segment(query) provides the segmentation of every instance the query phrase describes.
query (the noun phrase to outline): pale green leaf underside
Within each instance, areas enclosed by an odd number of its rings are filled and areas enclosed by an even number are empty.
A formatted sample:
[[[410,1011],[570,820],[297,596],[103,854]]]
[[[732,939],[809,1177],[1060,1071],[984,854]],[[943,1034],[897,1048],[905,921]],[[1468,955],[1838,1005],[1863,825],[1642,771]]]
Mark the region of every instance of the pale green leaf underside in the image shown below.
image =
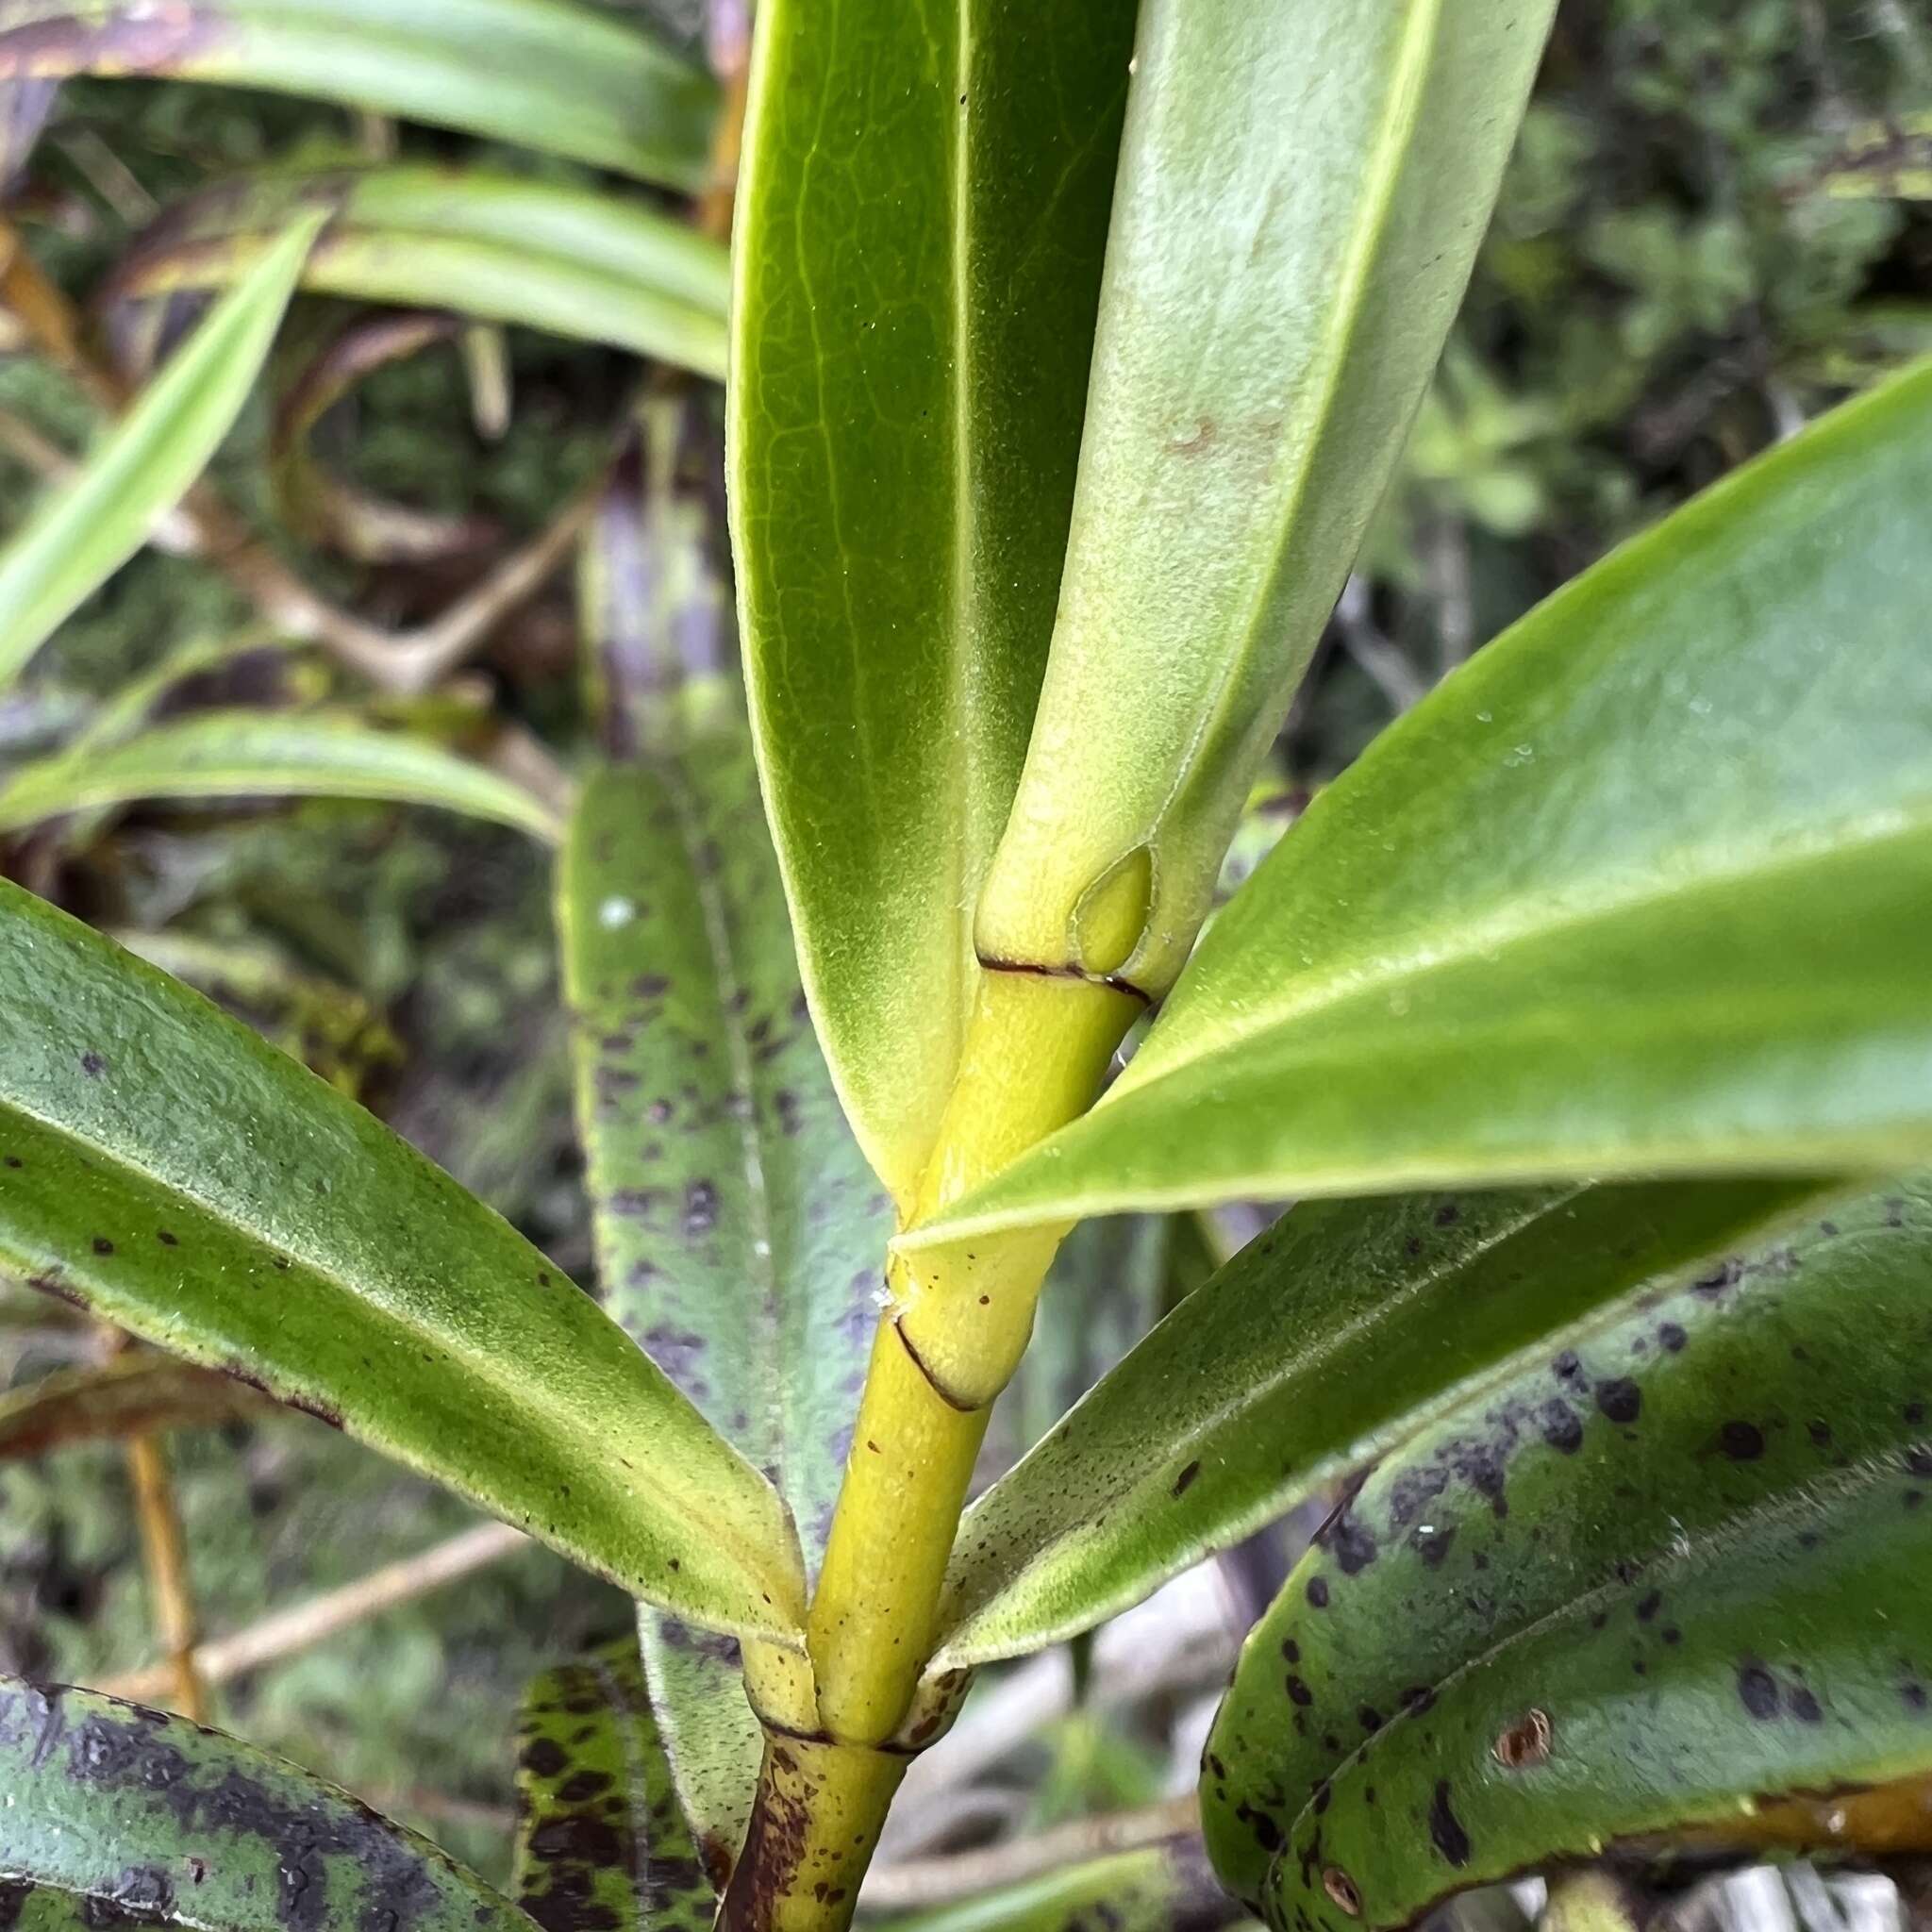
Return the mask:
[[[1904,1166],[1932,1143],[1932,654],[1924,647],[1932,548],[1932,366],[1924,365],[1829,416],[1635,541],[1535,610],[1393,726],[1307,812],[1220,917],[1132,1066],[1093,1111],[967,1199],[916,1239],[1133,1207],[1622,1174]]]
[[[240,412],[255,383],[322,218],[295,209],[293,221],[263,236],[263,249],[247,275],[211,313],[91,454],[73,479],[54,492],[0,551],[0,689],[9,683],[31,655],[77,607],[141,548],[155,519],[173,507],[202,471]]]
[[[1822,1191],[1817,1182],[1743,1180],[1305,1203],[1193,1292],[967,1514],[947,1579],[941,1665],[985,1662],[1066,1639],[1125,1608],[1208,1552],[1224,1547],[1509,1374],[1556,1330],[1601,1322],[1632,1295],[1791,1213]]]
[[[272,233],[303,210],[326,209],[331,221],[302,273],[306,290],[365,300],[448,310],[607,343],[718,378],[724,375],[728,264],[719,244],[637,200],[604,192],[465,168],[407,164],[366,169],[277,170],[224,182],[179,204],[150,227],[115,273],[113,293],[129,298],[222,285],[246,271]]]
[[[244,1374],[540,1536],[579,1562],[701,1623],[792,1638],[802,1589],[791,1532],[770,1486],[722,1441],[648,1357],[508,1225],[353,1104],[201,998],[16,887],[0,885],[0,1254],[20,1273],[189,1358]]]
[[[561,830],[550,808],[525,789],[424,739],[373,728],[350,716],[236,711],[206,714],[161,724],[104,749],[56,755],[15,771],[0,787],[0,831],[17,829],[59,814],[143,800],[313,796],[375,800],[437,807],[501,823],[554,842]]]
[[[1281,1927],[1408,1924],[1449,1892],[1620,1840],[1693,1825],[1748,1828],[1739,1798],[1876,1782],[1932,1766],[1932,1623],[1923,1584],[1928,1543],[1924,1285],[1932,1250],[1932,1192],[1923,1178],[1831,1204],[1806,1224],[1691,1278],[1490,1389],[1385,1459],[1323,1532],[1251,1639],[1208,1750],[1203,1795],[1209,1842],[1224,1877]],[[1528,1762],[1504,1763],[1497,1743],[1537,1711],[1546,1734]],[[1364,1902],[1359,1917],[1342,1914],[1324,1875],[1343,1872]]]
[[[77,1907],[70,1924],[176,1924],[213,1932],[288,1932],[291,1926],[407,1924],[415,1932],[527,1932],[530,1922],[490,1886],[424,1840],[377,1816],[339,1789],[263,1751],[187,1722],[78,1690],[37,1687],[5,1677],[0,1693],[0,1901],[26,1904],[8,1881],[22,1881]]]
[[[298,93],[518,143],[676,187],[694,188],[705,180],[716,91],[709,75],[612,14],[564,0],[172,0],[163,10],[136,0],[0,0],[0,80],[83,74],[160,75]]]
[[[742,630],[766,791],[818,1025],[860,1141],[897,1197],[909,1200],[951,1083],[974,984],[970,911],[1024,751],[1058,580],[1135,8],[1125,0],[1041,8],[1032,0],[772,1],[761,7],[737,229],[728,456]]]

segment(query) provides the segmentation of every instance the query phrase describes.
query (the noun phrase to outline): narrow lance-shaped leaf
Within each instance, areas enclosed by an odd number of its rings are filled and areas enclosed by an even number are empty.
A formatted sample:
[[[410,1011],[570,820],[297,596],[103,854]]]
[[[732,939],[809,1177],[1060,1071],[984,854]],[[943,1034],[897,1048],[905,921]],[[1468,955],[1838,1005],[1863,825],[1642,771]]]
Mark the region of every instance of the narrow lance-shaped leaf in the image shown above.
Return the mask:
[[[685,747],[591,777],[572,824],[559,878],[558,908],[603,1300],[610,1312],[757,1466],[772,1472],[799,1527],[808,1565],[824,1548],[873,1325],[891,1208],[846,1129],[803,1004],[775,865],[763,831],[755,764],[734,694],[721,686],[687,696],[686,715],[701,717]],[[757,1766],[758,1737],[741,1686],[720,1677],[716,1646],[646,1619],[647,1657],[664,1698],[679,1766],[720,1756],[721,1724],[735,1738],[736,1798],[720,1791],[703,1804],[708,1855],[735,1855]],[[680,1698],[662,1679],[684,1678],[697,1695]],[[705,1747],[679,1728],[703,1722]]]
[[[1024,1654],[1097,1625],[1213,1550],[1229,1546],[1304,1498],[1517,1370],[1528,1352],[1546,1353],[1551,1333],[1592,1321],[1701,1257],[1753,1236],[1824,1192],[1818,1182],[1744,1180],[1303,1204],[1196,1290],[967,1515],[947,1580],[941,1667]]]
[[[242,276],[281,225],[308,210],[326,210],[329,223],[302,271],[305,289],[359,299],[436,308],[610,344],[719,378],[724,373],[728,264],[720,245],[632,197],[468,168],[409,165],[269,171],[219,184],[174,207],[148,229],[115,271],[108,293],[123,300],[224,285]]]
[[[82,1690],[40,1687],[0,1678],[0,1900],[27,1913],[35,1902],[66,1901],[70,1924],[173,1924],[212,1932],[289,1932],[289,1928],[392,1924],[425,1932],[527,1932],[528,1921],[490,1886],[421,1838],[374,1814],[343,1791],[265,1752],[182,1720]]]
[[[1394,467],[1470,273],[1547,33],[1555,0],[1341,0],[1316,12],[1241,0],[1149,0],[1142,7],[1074,513],[1051,653],[1024,772],[978,914],[981,952],[1014,962],[1121,975],[1150,994],[1165,993],[1186,961],[1242,802]]]
[[[308,213],[284,230],[89,457],[76,476],[51,497],[0,553],[0,688],[4,688],[57,626],[141,547],[155,518],[173,506],[204,468],[242,408],[271,344],[322,217]]]
[[[0,831],[13,830],[63,813],[149,799],[320,796],[433,806],[504,824],[553,841],[561,830],[549,808],[527,790],[421,737],[373,728],[353,715],[315,714],[289,718],[252,710],[203,714],[155,726],[107,749],[58,754],[19,769],[0,785]]]
[[[770,1486],[718,1437],[649,1358],[516,1232],[367,1114],[186,989],[16,887],[0,884],[0,1256],[42,1287],[74,1299],[177,1354],[256,1379],[280,1399],[315,1410],[634,1591],[707,1624],[789,1640],[796,1633],[802,1587],[790,1532]]]
[[[679,1807],[634,1640],[625,1639],[538,1676],[526,1690],[518,1737],[518,1817],[511,1890],[523,1910],[549,1932],[709,1932],[716,1903]]]
[[[759,757],[808,985],[839,1087],[872,1162],[902,1202],[912,1194],[950,1086],[973,989],[970,908],[1008,805],[1027,737],[1058,589],[1135,8],[1126,0],[1052,8],[1017,0],[821,7],[800,0],[760,6],[736,235],[735,364],[728,402],[734,548]]]
[[[674,186],[693,188],[705,181],[716,87],[707,74],[621,18],[572,0],[174,0],[161,11],[142,0],[0,0],[0,83],[83,75],[152,75],[283,91],[503,140]]]
[[[1409,1924],[1450,1892],[1543,1864],[1695,1827],[1706,1842],[1753,1843],[1753,1810],[1784,1793],[1861,1786],[1932,1769],[1932,1604],[1923,1585],[1932,1543],[1924,1283],[1932,1256],[1932,1186],[1922,1177],[1840,1204],[1788,1237],[1704,1274],[1484,1392],[1385,1459],[1329,1523],[1252,1636],[1208,1747],[1202,1794],[1209,1844],[1221,1874],[1275,1925],[1343,1931]]]
[[[1324,791],[1217,921],[1127,1073],[1092,1112],[996,1178],[919,1239],[1132,1207],[1639,1174],[1901,1166],[1932,1142],[1932,655],[1924,646],[1932,545],[1932,363],[1834,412],[1609,557],[1464,665]]]

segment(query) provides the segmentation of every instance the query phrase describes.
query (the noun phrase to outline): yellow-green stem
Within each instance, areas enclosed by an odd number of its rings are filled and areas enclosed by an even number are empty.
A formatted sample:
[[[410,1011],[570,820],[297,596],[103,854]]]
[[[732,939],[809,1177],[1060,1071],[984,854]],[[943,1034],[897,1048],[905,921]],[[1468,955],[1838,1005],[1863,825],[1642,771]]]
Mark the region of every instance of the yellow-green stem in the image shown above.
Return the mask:
[[[1011,1376],[1029,1337],[1040,1287],[1064,1228],[1028,1228],[957,1246],[894,1257],[887,1279],[892,1299],[878,1334],[808,1630],[821,1724],[827,1736],[849,1744],[878,1744],[899,1730],[934,1642],[933,1620],[948,1557],[991,1403]],[[1113,1051],[1143,1004],[1132,992],[1075,974],[997,969],[982,974],[958,1075],[917,1204],[915,1220],[937,1211],[1091,1105]]]

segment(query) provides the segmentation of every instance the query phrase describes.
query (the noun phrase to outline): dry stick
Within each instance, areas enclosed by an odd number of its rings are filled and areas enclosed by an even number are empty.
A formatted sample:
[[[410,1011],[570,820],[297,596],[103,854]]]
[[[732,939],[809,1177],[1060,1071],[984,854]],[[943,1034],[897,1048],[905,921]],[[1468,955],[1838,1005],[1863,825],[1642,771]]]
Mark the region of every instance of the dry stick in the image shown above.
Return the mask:
[[[177,1712],[196,1723],[206,1723],[208,1713],[206,1685],[194,1659],[199,1625],[190,1582],[187,1548],[162,1442],[155,1434],[136,1434],[125,1442],[125,1458],[134,1492],[144,1563],[158,1631],[168,1660],[158,1670]]]
[[[1035,1835],[963,1853],[925,1857],[869,1873],[860,1894],[860,1910],[869,1915],[920,1909],[983,1893],[1111,1854],[1147,1847],[1199,1830],[1199,1797],[1191,1792],[1143,1807],[1074,1821]]]
[[[345,1586],[266,1617],[250,1627],[198,1646],[192,1659],[204,1683],[211,1687],[302,1652],[371,1617],[458,1580],[530,1545],[527,1536],[508,1524],[490,1523],[474,1527],[412,1557],[386,1565]],[[96,1688],[110,1695],[142,1702],[165,1693],[174,1677],[174,1666],[164,1661],[102,1680]]]

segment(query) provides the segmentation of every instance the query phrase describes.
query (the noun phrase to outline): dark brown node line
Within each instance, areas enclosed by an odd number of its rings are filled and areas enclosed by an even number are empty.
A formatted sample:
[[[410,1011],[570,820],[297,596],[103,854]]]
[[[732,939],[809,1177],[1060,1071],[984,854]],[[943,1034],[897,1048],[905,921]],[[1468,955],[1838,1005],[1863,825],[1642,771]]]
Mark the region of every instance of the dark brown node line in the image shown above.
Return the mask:
[[[908,1357],[937,1396],[949,1407],[961,1414],[974,1414],[987,1406],[963,1400],[948,1390],[923,1357],[903,1326],[903,1317],[894,1316],[891,1325]]]
[[[1152,995],[1121,974],[1093,974],[1073,965],[1052,965],[1036,962],[1006,960],[976,953],[977,963],[987,972],[1017,974],[1057,979],[1064,979],[1103,986],[1136,999],[1150,1007],[1155,1003]]]

